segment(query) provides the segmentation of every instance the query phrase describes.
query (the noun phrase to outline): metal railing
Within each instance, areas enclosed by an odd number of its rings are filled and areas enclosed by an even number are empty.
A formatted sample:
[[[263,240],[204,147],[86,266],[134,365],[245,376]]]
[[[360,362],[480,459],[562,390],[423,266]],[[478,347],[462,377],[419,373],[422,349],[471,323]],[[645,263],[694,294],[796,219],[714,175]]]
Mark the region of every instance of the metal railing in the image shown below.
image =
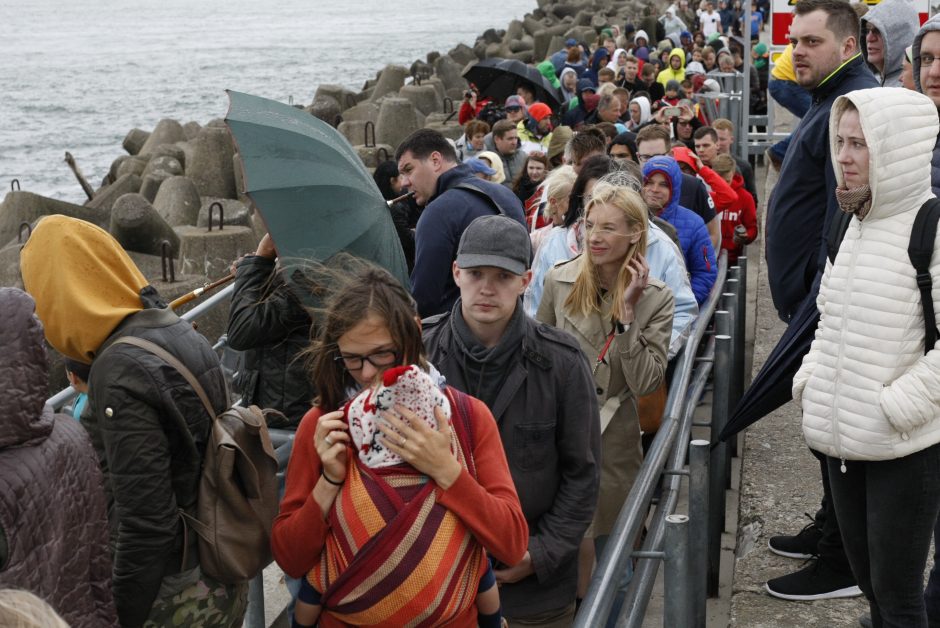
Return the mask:
[[[607,624],[623,574],[632,560],[637,564],[615,626],[641,627],[660,563],[665,563],[664,626],[705,626],[706,596],[716,594],[721,535],[724,529],[724,495],[730,479],[730,444],[710,447],[708,440],[690,440],[693,426],[709,426],[714,443],[743,384],[746,257],[740,257],[737,266],[728,270],[726,254],[721,253],[717,280],[695,323],[678,360],[661,423],[599,560],[574,624],[578,628],[593,628]],[[709,381],[713,383],[712,420],[707,423],[693,423],[693,415]],[[683,477],[689,477],[689,516],[675,514]],[[642,550],[633,550],[647,520],[648,526]],[[657,486],[662,487],[659,499],[653,500]],[[688,453],[689,469],[684,467]],[[651,504],[656,508],[649,517]]]

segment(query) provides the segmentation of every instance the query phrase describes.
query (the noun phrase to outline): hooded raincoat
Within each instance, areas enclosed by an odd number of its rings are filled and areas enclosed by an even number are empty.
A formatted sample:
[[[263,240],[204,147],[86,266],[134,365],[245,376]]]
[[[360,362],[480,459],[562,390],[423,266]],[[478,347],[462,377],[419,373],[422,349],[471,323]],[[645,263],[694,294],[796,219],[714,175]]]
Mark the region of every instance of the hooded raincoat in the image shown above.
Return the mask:
[[[887,87],[901,87],[900,78],[905,49],[912,43],[918,31],[919,19],[917,10],[909,0],[884,0],[871,8],[861,19],[859,40],[863,56],[867,61],[869,57],[868,44],[866,34],[867,24],[877,29],[881,35],[883,59],[883,72],[869,62],[869,66],[876,75],[880,75],[881,85]]]
[[[679,204],[682,180],[682,173],[676,160],[671,157],[657,156],[646,162],[643,167],[644,181],[656,172],[664,174],[672,192],[667,204],[657,215],[671,224],[676,228],[694,294],[699,305],[705,301],[717,277],[717,265],[716,258],[707,227],[699,215]]]
[[[631,99],[630,104],[636,103],[640,109],[640,118],[639,122],[635,122],[631,116],[626,125],[629,130],[636,131],[647,123],[651,118],[651,105],[649,99],[644,95]]]
[[[680,83],[684,80],[685,74],[686,52],[681,48],[677,47],[672,49],[669,55],[667,67],[658,73],[656,81],[665,87],[670,80],[675,80]],[[679,58],[681,62],[679,69],[675,71],[671,66],[671,60],[675,57]]]
[[[111,589],[111,555],[108,536],[107,506],[101,472],[86,431],[70,417],[55,413],[46,402],[48,372],[42,325],[34,313],[35,303],[29,295],[15,288],[0,288],[0,343],[5,355],[0,371],[0,405],[3,409],[3,419],[0,423],[0,588],[28,589],[51,605],[74,628],[117,627],[117,616]]]

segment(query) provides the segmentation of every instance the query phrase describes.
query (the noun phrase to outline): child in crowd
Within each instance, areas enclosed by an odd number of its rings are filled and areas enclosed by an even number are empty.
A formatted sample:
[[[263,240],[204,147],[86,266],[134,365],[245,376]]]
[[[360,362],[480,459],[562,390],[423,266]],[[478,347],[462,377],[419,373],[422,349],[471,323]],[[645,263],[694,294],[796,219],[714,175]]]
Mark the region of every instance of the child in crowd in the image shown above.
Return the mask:
[[[70,384],[79,394],[76,396],[72,406],[71,414],[74,419],[79,420],[86,404],[88,396],[88,386],[87,382],[90,372],[90,365],[66,358],[65,363],[66,374]]]
[[[721,218],[721,227],[722,235],[721,248],[727,251],[729,265],[733,265],[744,251],[744,247],[757,237],[758,231],[755,202],[751,194],[745,189],[743,177],[740,173],[736,172],[736,165],[734,159],[728,154],[718,154],[713,163],[713,168],[724,180],[730,184],[737,196],[737,201],[729,208],[722,211]]]

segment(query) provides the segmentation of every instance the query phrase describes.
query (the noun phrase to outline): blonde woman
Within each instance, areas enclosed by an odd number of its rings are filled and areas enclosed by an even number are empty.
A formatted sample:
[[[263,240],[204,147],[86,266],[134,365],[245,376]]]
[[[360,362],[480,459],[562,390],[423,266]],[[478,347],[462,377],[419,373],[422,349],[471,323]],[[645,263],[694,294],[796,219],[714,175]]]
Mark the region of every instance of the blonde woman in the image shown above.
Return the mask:
[[[599,498],[593,524],[593,534],[599,555],[636,477],[642,457],[636,398],[654,391],[664,380],[674,307],[673,295],[664,283],[650,276],[645,257],[648,229],[648,210],[641,197],[631,189],[601,181],[595,185],[585,209],[585,252],[571,260],[557,264],[547,275],[536,318],[573,334],[593,367],[595,384],[601,410],[602,466]],[[624,592],[630,574],[625,572],[621,585]],[[612,613],[618,613],[622,592]]]
[[[550,171],[543,184],[542,205],[542,213],[549,221],[549,225],[536,229],[530,233],[534,260],[538,260],[540,247],[547,239],[554,229],[563,226],[565,213],[567,212],[569,196],[577,176],[571,166],[565,165]]]

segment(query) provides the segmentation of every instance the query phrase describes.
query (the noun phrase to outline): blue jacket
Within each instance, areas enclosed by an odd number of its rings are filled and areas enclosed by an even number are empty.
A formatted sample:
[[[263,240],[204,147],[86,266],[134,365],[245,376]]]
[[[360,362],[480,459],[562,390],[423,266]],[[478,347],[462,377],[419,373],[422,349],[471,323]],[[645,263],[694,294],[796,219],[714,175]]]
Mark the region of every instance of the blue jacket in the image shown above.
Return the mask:
[[[460,292],[452,279],[452,263],[456,258],[459,241],[466,227],[478,216],[497,214],[496,206],[481,194],[454,187],[465,181],[484,191],[504,209],[507,215],[525,225],[524,211],[521,202],[508,187],[481,180],[472,174],[469,166],[459,165],[439,175],[435,194],[429,200],[416,225],[416,248],[414,269],[411,275],[412,293],[422,318],[450,311]]]
[[[595,50],[591,58],[589,69],[585,71],[581,78],[589,79],[594,87],[598,87],[598,73],[600,69],[606,66],[609,60],[609,52],[604,48],[602,47]]]
[[[836,184],[829,148],[829,118],[831,106],[836,98],[853,90],[878,87],[877,81],[860,54],[847,62],[812,92],[812,105],[791,136],[790,143],[781,167],[779,179],[769,199],[766,228],[766,257],[769,286],[774,304],[781,319],[787,322],[810,292],[816,275],[826,267],[826,236],[832,217],[839,212],[834,192]]]
[[[656,171],[665,174],[671,186],[672,192],[668,204],[657,214],[675,227],[689,274],[692,290],[699,305],[706,300],[717,277],[717,266],[715,252],[706,225],[699,215],[679,204],[682,181],[682,174],[678,164],[672,157],[658,156],[646,162],[643,167],[644,180]]]

